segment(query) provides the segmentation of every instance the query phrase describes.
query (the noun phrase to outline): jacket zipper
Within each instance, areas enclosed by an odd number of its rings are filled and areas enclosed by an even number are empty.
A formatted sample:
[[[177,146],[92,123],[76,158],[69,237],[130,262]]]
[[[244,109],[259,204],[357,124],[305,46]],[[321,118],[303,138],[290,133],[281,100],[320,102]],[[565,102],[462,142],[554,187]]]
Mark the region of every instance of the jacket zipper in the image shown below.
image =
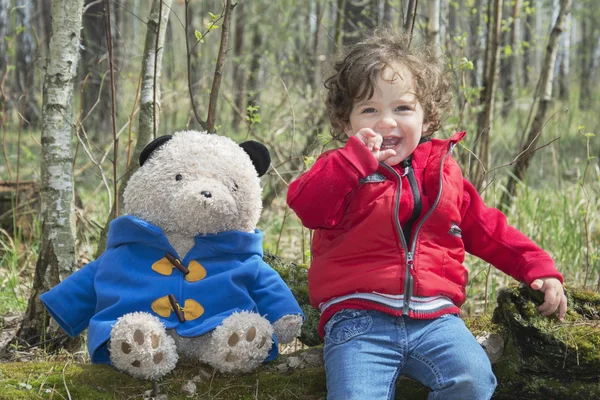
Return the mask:
[[[440,201],[443,187],[443,168],[445,160],[452,152],[455,144],[451,143],[448,151],[441,160],[440,166],[439,190],[435,201],[430,209],[417,226],[411,243],[411,247],[409,252],[399,218],[399,207],[402,184],[401,176],[391,167],[383,163],[380,164],[394,174],[398,178],[399,186],[396,195],[394,211],[395,213],[395,222],[396,228],[401,239],[401,244],[406,256],[405,286],[404,289],[404,298],[402,314],[408,316],[409,311],[410,299],[413,293],[414,285],[412,273],[414,270],[414,252],[416,245],[418,234],[424,223],[434,211]]]
[[[418,185],[414,172],[413,167],[412,169],[411,156],[403,161],[404,172],[404,176],[407,176],[408,181],[410,185],[413,197],[413,209],[412,213],[410,217],[403,228],[404,235],[407,242],[410,241],[413,223],[417,220],[421,213],[422,209],[422,202]]]

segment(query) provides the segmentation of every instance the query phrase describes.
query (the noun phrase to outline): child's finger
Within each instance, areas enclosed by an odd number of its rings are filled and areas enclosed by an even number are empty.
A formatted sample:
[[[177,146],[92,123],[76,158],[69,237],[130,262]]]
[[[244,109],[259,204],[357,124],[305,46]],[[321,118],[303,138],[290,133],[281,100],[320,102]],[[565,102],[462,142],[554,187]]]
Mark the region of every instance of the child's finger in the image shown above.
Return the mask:
[[[395,156],[396,154],[395,150],[391,149],[387,149],[383,151],[380,151],[378,159],[378,161],[382,162],[386,161],[389,158]]]
[[[380,134],[376,134],[376,136],[372,139],[374,140],[373,151],[378,151],[380,150],[383,139],[383,138]]]
[[[558,316],[559,320],[563,320],[567,310],[567,299],[565,295],[563,293],[561,301],[558,308]]]
[[[560,304],[562,294],[554,290],[547,290],[545,293],[545,300],[543,304],[538,307],[538,309],[542,315],[546,316],[554,313]]]

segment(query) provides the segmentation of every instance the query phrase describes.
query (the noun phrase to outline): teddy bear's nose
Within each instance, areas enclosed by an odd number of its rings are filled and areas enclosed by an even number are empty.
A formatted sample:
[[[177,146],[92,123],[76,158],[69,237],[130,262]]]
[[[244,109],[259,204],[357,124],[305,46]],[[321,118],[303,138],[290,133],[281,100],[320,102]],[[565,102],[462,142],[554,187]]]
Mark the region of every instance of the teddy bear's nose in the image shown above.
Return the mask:
[[[207,191],[202,191],[199,193],[203,196],[207,198],[211,198],[212,196],[211,192]]]

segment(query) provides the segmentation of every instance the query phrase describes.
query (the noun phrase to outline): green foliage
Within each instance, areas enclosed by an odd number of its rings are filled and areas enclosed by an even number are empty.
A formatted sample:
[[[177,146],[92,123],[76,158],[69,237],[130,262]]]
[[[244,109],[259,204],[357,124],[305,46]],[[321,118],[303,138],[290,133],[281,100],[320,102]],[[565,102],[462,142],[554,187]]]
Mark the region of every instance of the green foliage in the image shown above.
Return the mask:
[[[256,105],[255,107],[251,105],[246,108],[247,113],[245,118],[251,126],[261,123],[262,121],[259,111],[260,106]]]

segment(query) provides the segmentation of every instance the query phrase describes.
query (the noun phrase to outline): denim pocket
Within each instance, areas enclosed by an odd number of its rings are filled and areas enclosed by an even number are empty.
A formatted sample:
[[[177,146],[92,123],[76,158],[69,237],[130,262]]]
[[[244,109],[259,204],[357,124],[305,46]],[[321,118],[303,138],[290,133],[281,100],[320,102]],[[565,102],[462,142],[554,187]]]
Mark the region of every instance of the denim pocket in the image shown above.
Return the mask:
[[[337,312],[327,323],[324,328],[325,330],[325,339],[332,342],[334,344],[340,344],[345,342],[356,336],[366,333],[372,328],[372,319],[366,310],[358,310],[348,309]]]

